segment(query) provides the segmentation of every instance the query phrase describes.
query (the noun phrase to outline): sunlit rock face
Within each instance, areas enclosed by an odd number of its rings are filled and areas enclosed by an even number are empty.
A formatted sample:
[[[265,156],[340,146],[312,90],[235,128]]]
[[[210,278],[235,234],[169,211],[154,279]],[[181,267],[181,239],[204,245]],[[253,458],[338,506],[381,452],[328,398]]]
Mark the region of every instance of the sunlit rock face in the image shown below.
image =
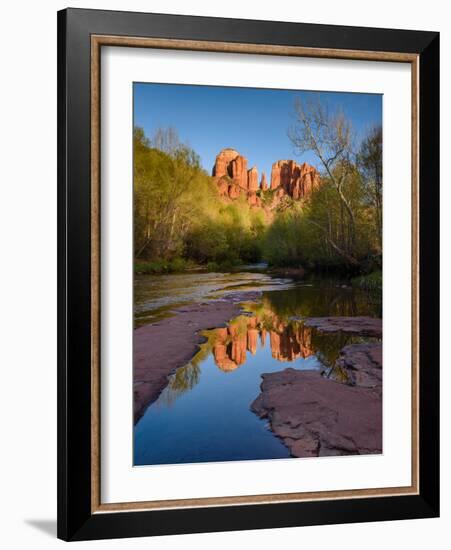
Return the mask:
[[[299,325],[290,325],[282,322],[275,316],[269,317],[266,312],[264,322],[262,317],[258,315],[251,317],[240,316],[226,328],[215,329],[213,340],[213,354],[216,366],[222,370],[227,371],[234,370],[246,362],[246,353],[256,354],[260,339],[260,346],[265,346],[268,333],[272,357],[280,362],[291,362],[297,359],[304,359],[316,354],[311,341],[311,335],[312,329]],[[272,329],[267,330],[268,322]]]
[[[248,162],[246,158],[238,153],[237,151],[231,148],[225,148],[217,155],[212,175],[216,178],[220,179],[225,177],[231,179],[232,183],[240,187],[244,190],[248,190],[248,173],[247,166]]]
[[[259,196],[258,196],[256,192],[249,192],[247,196],[248,204],[251,206],[257,206],[257,207],[261,206],[261,200]]]
[[[258,171],[256,167],[247,170],[248,163],[247,159],[232,148],[225,148],[217,155],[212,174],[215,179],[220,197],[233,200],[238,199],[241,195],[246,196],[249,206],[261,207],[261,200],[257,193],[259,189],[258,178]]]
[[[259,189],[258,176],[258,171],[256,167],[254,165],[248,172],[248,190],[251,191],[256,191]]]
[[[269,201],[266,201],[266,207],[270,209],[275,207],[286,197],[296,200],[301,200],[309,196],[322,183],[318,171],[307,163],[299,164],[292,160],[279,160],[272,165],[271,178],[269,186],[264,171],[259,182],[257,166],[255,166],[248,170],[248,159],[232,148],[225,148],[217,155],[213,169],[212,174],[215,179],[220,197],[234,200],[241,196],[245,196],[250,206],[261,207],[263,203],[261,194],[271,190],[272,194]]]
[[[278,195],[287,195],[296,200],[301,199],[311,194],[320,184],[320,177],[318,171],[307,163],[299,164],[292,160],[279,160],[272,165],[270,189],[278,191]]]

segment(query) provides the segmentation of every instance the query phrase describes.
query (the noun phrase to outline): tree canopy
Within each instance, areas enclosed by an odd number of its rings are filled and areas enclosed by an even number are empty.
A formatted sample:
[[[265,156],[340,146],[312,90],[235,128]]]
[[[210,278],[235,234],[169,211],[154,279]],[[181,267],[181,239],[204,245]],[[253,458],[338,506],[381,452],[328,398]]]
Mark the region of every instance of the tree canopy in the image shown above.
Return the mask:
[[[271,201],[271,191],[258,191],[263,206],[251,207],[244,197],[229,201],[221,199],[214,179],[202,168],[199,156],[188,146],[181,142],[175,129],[158,129],[153,136],[147,137],[141,128],[134,129],[134,252],[136,261],[170,262],[178,259],[214,267],[267,260],[271,265],[298,266],[317,268],[341,268],[355,271],[380,267],[382,250],[382,127],[372,127],[358,145],[351,125],[342,112],[331,112],[319,101],[307,104],[297,101],[294,106],[295,120],[288,133],[298,155],[311,151],[317,158],[322,183],[306,200],[290,202],[269,213],[267,206]]]

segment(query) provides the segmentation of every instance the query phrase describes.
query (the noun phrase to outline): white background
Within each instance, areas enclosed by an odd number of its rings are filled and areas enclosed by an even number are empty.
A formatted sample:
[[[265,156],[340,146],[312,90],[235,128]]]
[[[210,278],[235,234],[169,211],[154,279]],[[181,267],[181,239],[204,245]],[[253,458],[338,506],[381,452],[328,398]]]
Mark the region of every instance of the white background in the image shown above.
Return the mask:
[[[410,397],[411,365],[411,290],[409,285],[411,270],[411,222],[410,213],[411,191],[411,101],[411,70],[408,64],[231,54],[163,51],[148,49],[105,48],[102,54],[102,136],[102,228],[102,280],[101,419],[101,502],[105,503],[329,490],[408,486],[411,479],[411,401]],[[383,361],[384,365],[383,416],[383,455],[337,458],[243,461],[203,464],[168,465],[132,468],[133,431],[130,416],[132,409],[133,306],[132,285],[133,184],[132,179],[132,81],[149,81],[274,88],[367,92],[383,94],[384,188],[384,244]]]
[[[1,393],[2,449],[0,469],[1,544],[7,548],[52,548],[63,543],[55,539],[56,494],[56,10],[67,5],[50,0],[45,3],[23,2],[4,6],[2,12],[2,84],[0,88],[1,154],[0,166],[2,197],[0,202],[1,268],[1,360],[2,376]],[[299,3],[288,0],[255,3],[230,0],[226,3],[174,0],[73,2],[71,6],[266,19],[369,26],[438,30],[442,33],[442,218],[442,281],[451,280],[450,259],[451,237],[449,152],[451,148],[450,133],[450,110],[451,22],[444,3],[440,0],[401,2],[381,0],[375,4],[352,0]],[[442,390],[442,519],[231,533],[195,535],[136,540],[83,543],[83,547],[104,546],[118,548],[136,547],[202,549],[240,547],[272,548],[286,546],[344,549],[393,547],[400,546],[418,549],[434,546],[443,549],[446,536],[449,545],[451,513],[449,464],[450,456],[451,410],[449,360],[446,348],[451,330],[449,315],[451,306],[449,282],[441,292],[443,353]]]

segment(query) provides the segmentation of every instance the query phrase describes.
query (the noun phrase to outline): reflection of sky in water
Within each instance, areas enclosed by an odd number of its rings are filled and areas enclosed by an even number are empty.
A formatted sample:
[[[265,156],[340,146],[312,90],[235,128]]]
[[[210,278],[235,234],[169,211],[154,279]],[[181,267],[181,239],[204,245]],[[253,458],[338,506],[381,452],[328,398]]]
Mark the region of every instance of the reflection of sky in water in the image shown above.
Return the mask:
[[[257,417],[249,408],[251,402],[258,396],[262,373],[273,372],[281,369],[281,363],[272,358],[268,341],[264,347],[259,346],[255,355],[247,352],[246,363],[232,372],[223,371],[216,366],[212,353],[199,365],[198,382],[192,389],[182,393],[166,388],[155,403],[149,407],[135,428],[135,465],[176,463],[205,462],[267,458],[280,458],[289,456],[288,449],[269,430],[265,422]],[[321,368],[319,362],[314,356],[304,360],[299,360],[292,364],[285,365],[308,370]]]
[[[259,418],[250,409],[250,405],[259,394],[262,374],[278,371],[288,367],[305,370],[320,370],[323,375],[342,381],[344,374],[334,365],[340,350],[347,344],[372,340],[340,333],[324,334],[304,326],[302,321],[292,319],[298,317],[337,315],[360,315],[381,316],[381,296],[373,296],[334,284],[301,284],[285,290],[266,292],[260,302],[247,304],[248,313],[231,321],[227,327],[205,332],[208,340],[188,365],[179,369],[170,377],[168,386],[148,409],[135,426],[134,465],[206,462],[234,460],[285,458],[289,456],[287,448],[269,431],[266,421]],[[218,281],[223,287],[241,283],[242,279],[222,275],[219,279],[203,279],[201,292],[205,292],[205,287],[218,288]],[[197,291],[192,287],[188,290],[191,296]]]

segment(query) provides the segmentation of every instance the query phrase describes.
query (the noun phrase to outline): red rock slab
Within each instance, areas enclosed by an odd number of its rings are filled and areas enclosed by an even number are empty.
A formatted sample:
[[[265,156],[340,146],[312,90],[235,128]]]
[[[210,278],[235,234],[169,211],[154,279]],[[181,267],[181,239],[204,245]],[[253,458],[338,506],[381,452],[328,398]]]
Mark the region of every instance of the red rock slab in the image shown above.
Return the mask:
[[[282,439],[294,457],[377,454],[382,452],[382,400],[380,394],[372,389],[338,383],[322,376],[317,371],[301,371],[288,368],[279,372],[262,375],[261,393],[251,405],[251,409],[262,418],[267,418],[274,434]]]
[[[381,343],[366,343],[362,344],[356,344],[345,346],[340,352],[336,365],[346,370],[349,385],[372,388],[378,393],[382,393],[382,347]]]
[[[312,327],[322,332],[344,332],[363,336],[376,337],[382,337],[382,319],[364,316],[348,317],[338,317],[328,317],[306,318],[302,319],[302,320],[306,326]]]
[[[229,295],[217,300],[183,306],[173,311],[174,315],[159,322],[142,326],[134,330],[133,354],[134,420],[135,424],[150,404],[156,400],[161,392],[168,385],[168,377],[178,368],[188,363],[199,349],[199,345],[206,341],[205,337],[200,334],[203,330],[225,326],[226,322],[240,314],[241,310],[239,303],[245,300],[249,301],[257,299],[262,294],[258,292],[243,292]]]

